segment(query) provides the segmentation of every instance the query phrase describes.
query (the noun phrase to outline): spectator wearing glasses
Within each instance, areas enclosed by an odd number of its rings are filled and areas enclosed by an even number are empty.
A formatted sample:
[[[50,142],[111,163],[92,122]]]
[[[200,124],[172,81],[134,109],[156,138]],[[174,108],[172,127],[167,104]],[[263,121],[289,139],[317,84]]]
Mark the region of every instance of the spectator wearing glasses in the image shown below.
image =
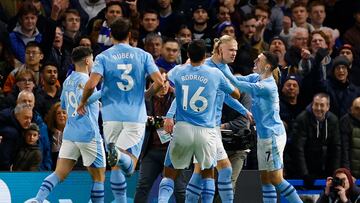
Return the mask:
[[[15,68],[8,76],[5,82],[3,90],[5,94],[7,94],[11,92],[16,82],[15,77],[17,73],[21,70],[26,69],[32,70],[34,73],[35,80],[35,85],[39,85],[39,73],[41,64],[41,60],[42,60],[44,56],[39,43],[35,41],[34,41],[27,43],[25,50],[25,64],[18,68]]]

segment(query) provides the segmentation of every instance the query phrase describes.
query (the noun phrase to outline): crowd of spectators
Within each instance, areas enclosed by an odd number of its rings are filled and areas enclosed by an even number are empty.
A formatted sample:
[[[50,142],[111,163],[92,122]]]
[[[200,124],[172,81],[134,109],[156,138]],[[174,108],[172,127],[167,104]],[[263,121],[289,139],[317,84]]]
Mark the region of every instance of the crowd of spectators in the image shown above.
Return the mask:
[[[80,45],[91,47],[95,55],[112,46],[109,26],[117,17],[129,18],[133,26],[131,33],[130,44],[151,53],[157,65],[165,72],[187,60],[186,47],[192,39],[204,39],[210,57],[214,39],[226,34],[235,37],[238,42],[237,58],[230,66],[235,74],[247,75],[251,73],[257,56],[264,51],[275,53],[279,59],[279,67],[272,72],[278,85],[280,100],[280,115],[286,127],[288,137],[285,152],[285,178],[302,178],[310,183],[314,178],[325,178],[331,175],[335,169],[342,167],[350,169],[356,178],[360,177],[360,141],[360,2],[342,0],[176,0],[18,0],[14,1],[1,1],[0,7],[0,170],[49,170],[54,169],[62,138],[62,133],[66,120],[66,114],[59,105],[62,84],[66,77],[73,69],[70,57],[73,48]],[[19,160],[28,158],[30,151],[36,162],[26,167]],[[225,111],[225,118],[231,112]]]

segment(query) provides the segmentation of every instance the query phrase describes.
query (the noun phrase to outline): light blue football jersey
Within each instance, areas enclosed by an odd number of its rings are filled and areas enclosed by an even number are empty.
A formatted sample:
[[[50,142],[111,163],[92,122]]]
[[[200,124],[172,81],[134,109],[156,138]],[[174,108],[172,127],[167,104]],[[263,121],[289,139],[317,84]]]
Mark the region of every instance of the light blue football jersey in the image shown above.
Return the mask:
[[[159,70],[150,54],[138,48],[131,47],[130,45],[121,43],[113,46],[97,56],[95,60],[92,72],[97,73],[103,76],[102,95],[102,114],[104,122],[105,121],[140,122],[145,124],[147,117],[144,96],[146,81],[146,77]]]
[[[99,102],[95,101],[86,105],[86,114],[82,116],[78,115],[76,112],[79,103],[80,103],[85,85],[89,78],[87,74],[79,72],[73,71],[67,78],[64,82],[61,97],[61,107],[66,110],[67,114],[67,120],[66,125],[64,131],[64,139],[76,142],[90,142],[94,137],[96,141],[97,140],[102,140],[101,136],[99,132],[98,122],[99,110]]]
[[[231,82],[242,91],[251,94],[252,102],[252,112],[256,123],[256,127],[257,133],[260,139],[269,138],[276,135],[279,136],[285,134],[285,129],[279,113],[280,109],[279,105],[279,101],[278,88],[276,84],[275,79],[271,76],[260,81],[260,74],[254,73],[246,76],[242,76],[234,77],[228,76],[226,77],[231,78]]]
[[[226,94],[222,91],[218,90],[220,91],[217,91],[216,105],[216,125],[219,126],[221,125],[221,119],[222,115],[223,103],[227,103],[226,104],[240,113],[245,116],[247,111],[245,107],[237,100],[233,98],[228,94]],[[228,65],[223,63],[216,63],[210,58],[206,59],[204,64],[205,64],[211,67],[219,69],[224,75],[231,74],[231,71]]]
[[[169,71],[168,76],[169,80],[175,85],[176,93],[176,121],[184,121],[197,126],[207,127],[211,128],[216,126],[215,116],[216,118],[216,99],[218,90],[222,91],[230,95],[234,91],[234,87],[228,82],[220,70],[204,65],[194,67],[190,64],[175,66],[173,69]]]

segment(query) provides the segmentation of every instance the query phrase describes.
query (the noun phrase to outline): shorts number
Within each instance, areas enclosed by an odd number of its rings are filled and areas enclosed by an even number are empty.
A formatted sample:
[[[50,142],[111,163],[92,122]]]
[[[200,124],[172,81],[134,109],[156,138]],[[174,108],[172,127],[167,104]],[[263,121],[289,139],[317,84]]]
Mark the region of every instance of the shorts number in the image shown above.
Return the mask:
[[[199,95],[204,91],[205,87],[199,87],[190,100],[190,108],[194,111],[198,112],[202,112],[206,109],[208,105],[208,100],[204,97]],[[186,110],[188,109],[188,101],[189,87],[188,85],[184,85],[182,86],[183,94],[183,109]],[[201,106],[197,106],[196,103],[197,101],[201,101],[202,103],[202,105]]]
[[[271,152],[269,151],[264,152],[267,154],[266,162],[268,162],[270,158]]]
[[[126,80],[127,84],[125,84],[122,82],[117,82],[117,85],[120,90],[125,91],[129,91],[133,88],[134,84],[134,80],[133,79],[129,74],[131,72],[132,68],[132,64],[118,64],[117,67],[118,70],[124,70],[120,77],[122,80]]]
[[[74,110],[72,114],[70,115],[73,117],[75,117],[76,113],[76,110],[78,106],[78,102],[75,94],[73,91],[68,91],[70,92],[66,92],[66,98],[68,102],[67,103],[67,113],[70,114],[69,109],[70,111],[69,107],[71,106]]]

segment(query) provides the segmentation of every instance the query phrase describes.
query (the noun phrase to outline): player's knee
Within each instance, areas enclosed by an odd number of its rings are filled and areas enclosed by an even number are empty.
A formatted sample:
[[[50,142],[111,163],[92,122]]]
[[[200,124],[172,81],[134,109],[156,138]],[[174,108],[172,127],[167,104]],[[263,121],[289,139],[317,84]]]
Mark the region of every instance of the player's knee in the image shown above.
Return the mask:
[[[219,175],[219,178],[230,180],[232,175],[232,169],[231,167],[227,167],[225,168],[224,168],[218,171]]]

